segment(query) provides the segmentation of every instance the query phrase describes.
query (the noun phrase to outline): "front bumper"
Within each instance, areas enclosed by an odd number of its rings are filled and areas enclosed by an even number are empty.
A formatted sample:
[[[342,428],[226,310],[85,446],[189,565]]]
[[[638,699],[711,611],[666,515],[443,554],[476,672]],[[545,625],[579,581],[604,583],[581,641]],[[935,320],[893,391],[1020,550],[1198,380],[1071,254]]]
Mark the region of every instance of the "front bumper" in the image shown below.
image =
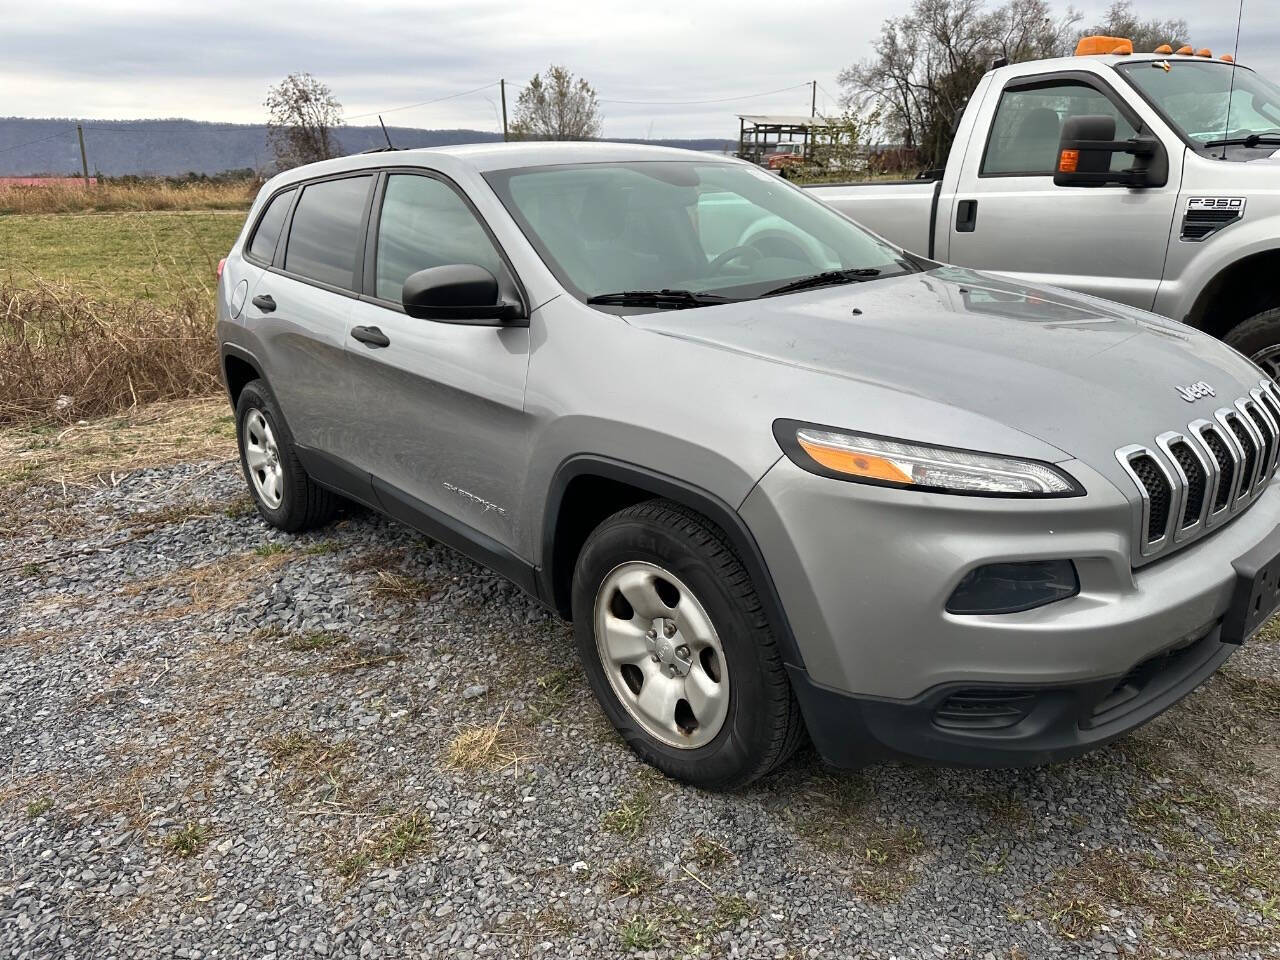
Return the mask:
[[[1086,497],[1041,501],[945,496],[847,483],[807,474],[783,458],[762,480],[739,509],[766,557],[796,644],[791,677],[815,743],[828,760],[846,766],[885,756],[906,755],[944,763],[1008,766],[1047,762],[1096,746],[1152,718],[1202,683],[1236,649],[1217,640],[1235,583],[1234,562],[1280,526],[1280,484],[1273,483],[1247,512],[1202,541],[1134,571],[1128,537],[1133,507],[1114,486],[1079,462],[1064,465],[1090,491]],[[1019,614],[960,616],[945,613],[946,600],[967,571],[984,563],[1055,558],[1073,559],[1082,585],[1078,596]],[[1026,715],[1004,711],[1004,721],[965,725],[955,722],[967,703],[996,711],[1002,693]],[[1123,691],[1123,710],[1115,698],[1124,678],[1137,669],[1143,678],[1140,691]]]
[[[1121,676],[1047,687],[942,686],[908,702],[849,697],[815,684],[804,670],[792,667],[791,674],[816,749],[832,765],[851,768],[882,760],[904,758],[942,765],[993,768],[1033,766],[1062,760],[1118,738],[1163,712],[1204,682],[1239,647],[1219,642],[1217,627],[1203,637],[1177,650],[1158,654]],[[959,702],[969,705],[969,717],[952,706]]]

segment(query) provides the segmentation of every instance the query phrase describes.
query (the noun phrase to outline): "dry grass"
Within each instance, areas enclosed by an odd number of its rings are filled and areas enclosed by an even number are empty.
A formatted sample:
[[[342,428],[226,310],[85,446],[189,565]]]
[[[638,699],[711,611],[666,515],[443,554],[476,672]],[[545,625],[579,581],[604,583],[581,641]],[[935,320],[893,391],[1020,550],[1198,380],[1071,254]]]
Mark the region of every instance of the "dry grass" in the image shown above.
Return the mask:
[[[224,461],[235,457],[234,424],[225,400],[212,398],[158,403],[134,408],[122,415],[67,427],[33,424],[0,427],[0,492],[7,486],[37,483],[59,483],[70,486],[92,485],[111,481],[136,469],[197,461]]]
[[[128,409],[150,402],[208,396],[219,392],[220,381],[210,302],[202,295],[192,294],[180,308],[161,308],[139,301],[97,301],[71,289],[42,284],[30,289],[0,282],[0,424],[32,420],[69,422]]]
[[[515,725],[505,724],[501,716],[494,724],[464,728],[450,743],[443,760],[447,766],[465,772],[505,769],[533,756],[529,751],[529,732]]]
[[[262,588],[266,575],[276,570],[289,559],[288,554],[276,553],[265,555],[252,552],[222,558],[195,568],[181,568],[159,576],[127,584],[120,591],[127,596],[146,595],[147,599],[159,599],[159,603],[144,615],[153,619],[171,620],[190,615],[229,610],[246,602],[250,596]]]
[[[59,214],[94,212],[202,210],[247,210],[259,185],[252,181],[172,183],[162,180],[145,180],[136,182],[100,182],[88,188],[79,182],[49,184],[37,186],[0,185],[0,214]]]

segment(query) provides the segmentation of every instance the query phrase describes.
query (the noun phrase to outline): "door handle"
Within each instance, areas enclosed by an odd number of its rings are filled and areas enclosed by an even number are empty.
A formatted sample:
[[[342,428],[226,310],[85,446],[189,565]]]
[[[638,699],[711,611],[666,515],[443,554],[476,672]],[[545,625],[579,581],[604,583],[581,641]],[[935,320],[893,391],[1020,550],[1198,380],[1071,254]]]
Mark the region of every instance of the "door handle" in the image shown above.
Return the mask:
[[[371,347],[387,347],[391,340],[377,327],[357,326],[352,328],[351,337]]]
[[[961,200],[957,203],[956,232],[974,232],[976,225],[978,200],[968,199],[970,200]]]
[[[253,305],[263,312],[268,313],[274,311],[277,305],[272,296],[268,295],[258,295],[252,298]]]

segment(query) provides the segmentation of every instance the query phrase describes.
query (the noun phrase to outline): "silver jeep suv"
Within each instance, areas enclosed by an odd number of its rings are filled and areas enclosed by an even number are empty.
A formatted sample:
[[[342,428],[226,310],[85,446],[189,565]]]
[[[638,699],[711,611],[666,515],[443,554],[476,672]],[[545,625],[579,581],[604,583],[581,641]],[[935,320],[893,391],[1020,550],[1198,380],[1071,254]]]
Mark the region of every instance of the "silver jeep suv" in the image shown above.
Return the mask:
[[[217,331],[248,484],[266,521],[290,532],[325,523],[343,497],[393,516],[489,565],[574,623],[581,661],[604,710],[632,748],[667,774],[710,788],[742,785],[780,765],[807,733],[825,759],[845,767],[901,755],[945,764],[1024,765],[1069,756],[1122,734],[1164,710],[1208,677],[1277,607],[1280,493],[1273,481],[1280,441],[1280,395],[1253,364],[1207,335],[1150,314],[1054,289],[1032,288],[908,255],[772,174],[723,157],[629,145],[548,143],[474,146],[354,156],[291,170],[265,185],[220,275]]]

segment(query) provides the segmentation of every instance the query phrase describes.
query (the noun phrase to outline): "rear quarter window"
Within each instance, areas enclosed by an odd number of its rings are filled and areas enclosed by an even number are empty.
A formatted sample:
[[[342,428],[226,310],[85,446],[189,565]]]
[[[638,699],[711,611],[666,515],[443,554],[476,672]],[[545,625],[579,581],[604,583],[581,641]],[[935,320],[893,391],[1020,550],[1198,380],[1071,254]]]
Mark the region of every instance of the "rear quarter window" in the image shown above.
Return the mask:
[[[286,272],[351,291],[358,290],[356,271],[364,241],[362,229],[372,176],[364,175],[309,184],[304,188],[293,215],[287,242],[284,266]]]
[[[295,193],[292,188],[278,194],[270,200],[256,226],[249,244],[248,253],[251,258],[267,264],[271,262],[289,206]]]

